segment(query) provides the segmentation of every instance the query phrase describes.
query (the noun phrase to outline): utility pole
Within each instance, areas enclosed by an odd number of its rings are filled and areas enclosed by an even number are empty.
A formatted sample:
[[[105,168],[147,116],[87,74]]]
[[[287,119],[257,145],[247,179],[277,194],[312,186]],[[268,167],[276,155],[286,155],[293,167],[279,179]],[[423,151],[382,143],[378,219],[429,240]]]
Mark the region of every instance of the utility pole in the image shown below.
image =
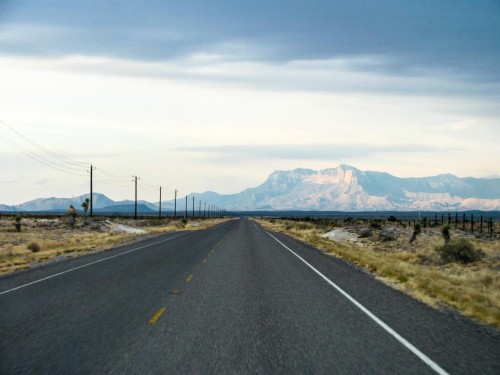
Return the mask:
[[[207,205],[205,201],[204,203],[204,211],[203,215],[204,219],[206,216],[206,205]]]
[[[160,185],[159,196],[159,219],[161,222],[161,196],[162,188]]]
[[[135,197],[134,214],[134,220],[137,220],[137,182],[138,178],[137,176],[133,176],[135,181]]]
[[[199,216],[198,214],[199,218],[201,218],[201,203],[203,202],[199,201]]]
[[[90,217],[94,216],[93,215],[93,170],[96,168],[91,165],[90,166]]]
[[[184,220],[187,220],[187,216],[188,202],[188,197],[186,194],[185,201],[185,211]]]
[[[193,195],[192,200],[192,218],[196,217],[195,216],[195,198]]]
[[[177,190],[175,190],[174,206],[174,219],[178,218],[177,217],[176,215],[176,211],[177,195]]]

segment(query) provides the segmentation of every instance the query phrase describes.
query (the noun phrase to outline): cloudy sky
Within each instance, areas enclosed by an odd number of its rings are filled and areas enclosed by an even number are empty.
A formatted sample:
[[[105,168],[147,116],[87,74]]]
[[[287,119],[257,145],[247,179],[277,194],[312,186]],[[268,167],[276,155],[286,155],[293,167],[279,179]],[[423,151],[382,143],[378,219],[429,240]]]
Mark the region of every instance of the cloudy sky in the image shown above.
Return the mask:
[[[158,1],[56,1],[0,0],[0,203],[16,204],[39,197],[80,195],[88,192],[90,163],[96,166],[94,190],[116,199],[133,199],[132,174],[141,177],[139,198],[155,201],[159,185],[164,187],[164,198],[172,198],[175,187],[181,195],[208,190],[229,194],[261,183],[273,170],[302,168],[323,169],[347,163],[363,170],[385,171],[401,177],[452,173],[461,177],[499,175],[500,105],[500,3],[495,0],[388,0],[366,1],[350,0]]]

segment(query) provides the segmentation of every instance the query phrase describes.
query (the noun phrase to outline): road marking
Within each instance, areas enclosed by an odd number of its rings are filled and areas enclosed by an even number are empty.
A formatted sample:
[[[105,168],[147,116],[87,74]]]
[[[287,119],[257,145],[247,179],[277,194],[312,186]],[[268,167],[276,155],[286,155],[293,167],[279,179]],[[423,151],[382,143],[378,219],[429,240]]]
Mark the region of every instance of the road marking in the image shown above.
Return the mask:
[[[448,375],[448,373],[413,345],[376,316],[341,288],[329,279],[299,255],[292,250],[270,233],[265,232],[286,249],[298,258],[311,269],[345,297],[387,332],[395,338],[408,349],[437,373],[443,375]]]
[[[186,278],[186,282],[190,282],[193,276],[193,274],[191,274]]]
[[[23,285],[1,292],[0,291],[0,295],[8,293],[43,281],[65,274],[95,264],[111,259],[133,252],[137,251],[141,249],[161,243],[166,242],[185,235],[190,233],[184,233],[179,235],[163,240],[150,244],[133,249],[126,251],[122,253],[111,256],[89,263],[80,266],[58,273]]]
[[[256,230],[257,228],[257,231],[261,232],[261,231],[257,226],[256,224],[252,222],[252,223],[255,228]]]
[[[149,323],[151,324],[155,324],[157,321],[162,315],[165,311],[167,309],[163,307],[159,309],[154,316],[150,319]]]

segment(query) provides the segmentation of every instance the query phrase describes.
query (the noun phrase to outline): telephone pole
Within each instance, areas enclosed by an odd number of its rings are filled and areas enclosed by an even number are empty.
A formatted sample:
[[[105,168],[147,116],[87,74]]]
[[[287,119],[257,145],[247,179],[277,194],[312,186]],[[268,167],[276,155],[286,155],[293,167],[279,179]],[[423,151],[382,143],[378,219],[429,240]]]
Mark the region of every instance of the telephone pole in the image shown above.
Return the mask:
[[[185,201],[185,211],[184,220],[187,220],[187,216],[188,202],[188,197],[186,194]]]
[[[161,196],[162,188],[160,185],[159,196],[159,219],[161,222]]]
[[[91,165],[90,166],[90,204],[90,217],[94,216],[93,215],[93,170],[96,168]]]
[[[198,214],[199,218],[201,218],[201,203],[203,202],[199,201],[199,216]]]
[[[175,190],[174,206],[174,219],[178,218],[177,217],[176,215],[176,211],[177,195],[177,190]]]
[[[133,176],[135,181],[135,197],[134,214],[134,220],[137,220],[137,182],[138,178],[137,176]]]
[[[203,218],[207,217],[206,216],[206,205],[207,205],[205,201],[204,203],[204,209]]]
[[[195,198],[193,195],[192,200],[192,218],[196,217],[195,216]]]

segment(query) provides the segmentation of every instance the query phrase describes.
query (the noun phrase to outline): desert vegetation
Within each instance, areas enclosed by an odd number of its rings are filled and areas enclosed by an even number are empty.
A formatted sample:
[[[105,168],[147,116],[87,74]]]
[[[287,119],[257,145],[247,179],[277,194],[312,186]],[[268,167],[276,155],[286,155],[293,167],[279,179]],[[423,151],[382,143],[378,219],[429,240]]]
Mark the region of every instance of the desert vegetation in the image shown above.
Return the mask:
[[[259,219],[258,222],[268,229],[285,233],[310,244],[328,253],[352,262],[372,273],[382,281],[436,308],[450,308],[489,325],[500,328],[500,247],[498,222],[493,238],[476,236],[460,230],[452,230],[450,226],[430,226],[402,224],[395,220],[316,220],[300,221],[280,219]]]
[[[55,217],[15,217],[3,216],[0,220],[0,275],[37,266],[44,263],[93,252],[106,250],[116,246],[121,245],[135,241],[144,236],[152,236],[157,234],[178,231],[204,229],[224,221],[225,219],[192,220],[188,221],[165,218],[161,220],[155,219],[141,219],[137,220],[125,219],[116,219],[110,221],[103,217],[83,220],[73,217],[69,211],[67,216]],[[114,224],[126,225],[138,229],[143,229],[138,233],[129,233]]]

